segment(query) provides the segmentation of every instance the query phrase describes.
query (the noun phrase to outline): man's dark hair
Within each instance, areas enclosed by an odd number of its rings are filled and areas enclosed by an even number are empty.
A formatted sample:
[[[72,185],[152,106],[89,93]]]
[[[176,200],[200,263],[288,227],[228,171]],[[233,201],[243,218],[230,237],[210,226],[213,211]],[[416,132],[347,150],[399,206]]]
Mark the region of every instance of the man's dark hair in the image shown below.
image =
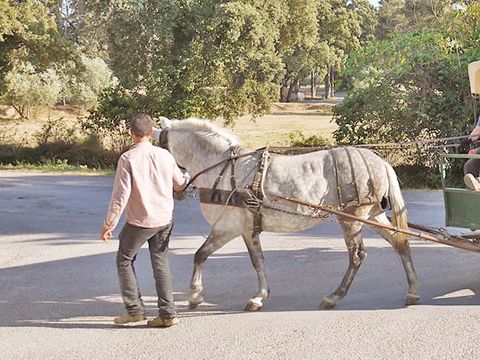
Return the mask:
[[[132,118],[130,122],[131,128],[134,134],[139,137],[143,137],[148,136],[151,130],[152,130],[153,124],[152,118],[148,115],[144,114],[139,114]]]

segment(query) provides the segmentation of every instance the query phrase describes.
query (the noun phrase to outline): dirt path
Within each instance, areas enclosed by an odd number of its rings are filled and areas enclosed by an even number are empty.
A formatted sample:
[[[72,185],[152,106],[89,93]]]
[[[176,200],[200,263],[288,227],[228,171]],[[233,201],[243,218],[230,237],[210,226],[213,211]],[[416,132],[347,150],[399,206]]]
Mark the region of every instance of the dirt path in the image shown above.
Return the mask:
[[[135,328],[116,328],[111,325],[112,318],[123,312],[114,265],[117,240],[104,244],[96,238],[111,192],[112,178],[52,176],[0,171],[0,330],[2,359],[297,359],[477,359],[480,355],[480,346],[477,338],[480,331],[480,288],[479,255],[417,240],[412,241],[413,257],[421,284],[422,304],[406,308],[403,304],[407,287],[401,264],[391,247],[369,230],[365,231],[365,241],[369,254],[347,296],[333,311],[318,310],[320,299],[338,286],[347,264],[346,252],[337,224],[328,222],[315,229],[295,234],[264,234],[262,240],[271,295],[260,313],[247,313],[242,311],[246,302],[257,290],[256,276],[243,243],[238,238],[213,255],[206,264],[204,278],[206,303],[194,312],[188,309],[187,302],[193,255],[203,240],[191,219],[185,202],[177,203],[175,229],[171,246],[171,266],[174,274],[175,294],[181,318],[180,324],[167,330],[151,329],[143,324]],[[441,192],[405,191],[411,221],[433,226],[442,226],[443,216]],[[149,316],[155,316],[154,287],[146,248],[141,250],[136,267]],[[207,233],[208,227],[201,221],[200,229]],[[198,207],[193,203],[193,211],[198,213]]]

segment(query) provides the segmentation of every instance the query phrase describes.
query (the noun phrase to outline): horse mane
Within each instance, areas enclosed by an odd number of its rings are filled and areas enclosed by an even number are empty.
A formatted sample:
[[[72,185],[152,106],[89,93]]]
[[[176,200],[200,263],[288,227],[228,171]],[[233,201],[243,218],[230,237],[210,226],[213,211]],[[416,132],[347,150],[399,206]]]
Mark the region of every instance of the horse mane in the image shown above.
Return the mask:
[[[239,138],[228,130],[221,127],[215,124],[208,120],[204,120],[196,118],[187,118],[189,119],[172,121],[171,124],[172,129],[184,130],[182,129],[193,131],[204,137],[208,137],[212,145],[216,145],[221,146],[221,141],[225,142],[226,141],[231,147],[235,146],[239,146],[241,142]]]

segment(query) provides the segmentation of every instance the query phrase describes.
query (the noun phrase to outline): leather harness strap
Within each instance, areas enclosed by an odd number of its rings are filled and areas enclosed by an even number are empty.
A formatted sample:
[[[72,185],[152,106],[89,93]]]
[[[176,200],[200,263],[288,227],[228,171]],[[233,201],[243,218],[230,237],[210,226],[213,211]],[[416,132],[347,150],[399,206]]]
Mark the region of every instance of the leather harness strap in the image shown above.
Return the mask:
[[[231,184],[232,190],[236,189],[235,170],[235,164],[236,156],[235,152],[232,148],[231,151],[229,161],[225,161],[225,165],[222,169],[217,178],[212,188],[213,191],[215,191],[224,174],[226,170],[230,163],[231,167],[230,184]]]
[[[260,210],[264,196],[263,184],[266,173],[268,159],[270,156],[266,147],[242,154],[236,154],[234,148],[231,148],[229,157],[218,162],[202,170],[193,176],[188,182],[185,188],[187,188],[201,175],[211,170],[224,163],[225,164],[214,183],[212,189],[204,188],[199,189],[201,203],[241,207],[247,207],[253,214],[253,228],[252,237],[258,236],[262,231],[262,216]],[[235,163],[236,159],[255,154],[262,151],[261,159],[259,163],[257,172],[250,187],[254,194],[243,191],[236,191],[237,187],[235,177]],[[217,188],[229,164],[231,168],[230,181],[232,190],[219,190]],[[159,139],[159,146],[169,151],[168,136],[168,129],[165,129],[160,132]]]

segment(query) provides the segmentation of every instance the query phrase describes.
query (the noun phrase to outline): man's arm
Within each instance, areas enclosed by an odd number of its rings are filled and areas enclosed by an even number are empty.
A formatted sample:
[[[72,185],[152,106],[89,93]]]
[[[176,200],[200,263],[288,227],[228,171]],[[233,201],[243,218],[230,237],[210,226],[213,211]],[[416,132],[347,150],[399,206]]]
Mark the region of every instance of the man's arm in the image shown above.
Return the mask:
[[[111,239],[113,230],[114,230],[129,199],[131,191],[131,175],[128,166],[123,157],[120,157],[117,167],[112,195],[107,214],[100,235],[101,239],[105,241]]]
[[[188,172],[183,173],[176,164],[174,161],[173,182],[173,190],[175,191],[179,191],[184,190],[190,179],[190,174],[189,176]]]
[[[472,131],[468,137],[468,139],[472,141],[472,142],[477,141],[480,136],[480,115],[477,120],[476,126],[475,127]]]

